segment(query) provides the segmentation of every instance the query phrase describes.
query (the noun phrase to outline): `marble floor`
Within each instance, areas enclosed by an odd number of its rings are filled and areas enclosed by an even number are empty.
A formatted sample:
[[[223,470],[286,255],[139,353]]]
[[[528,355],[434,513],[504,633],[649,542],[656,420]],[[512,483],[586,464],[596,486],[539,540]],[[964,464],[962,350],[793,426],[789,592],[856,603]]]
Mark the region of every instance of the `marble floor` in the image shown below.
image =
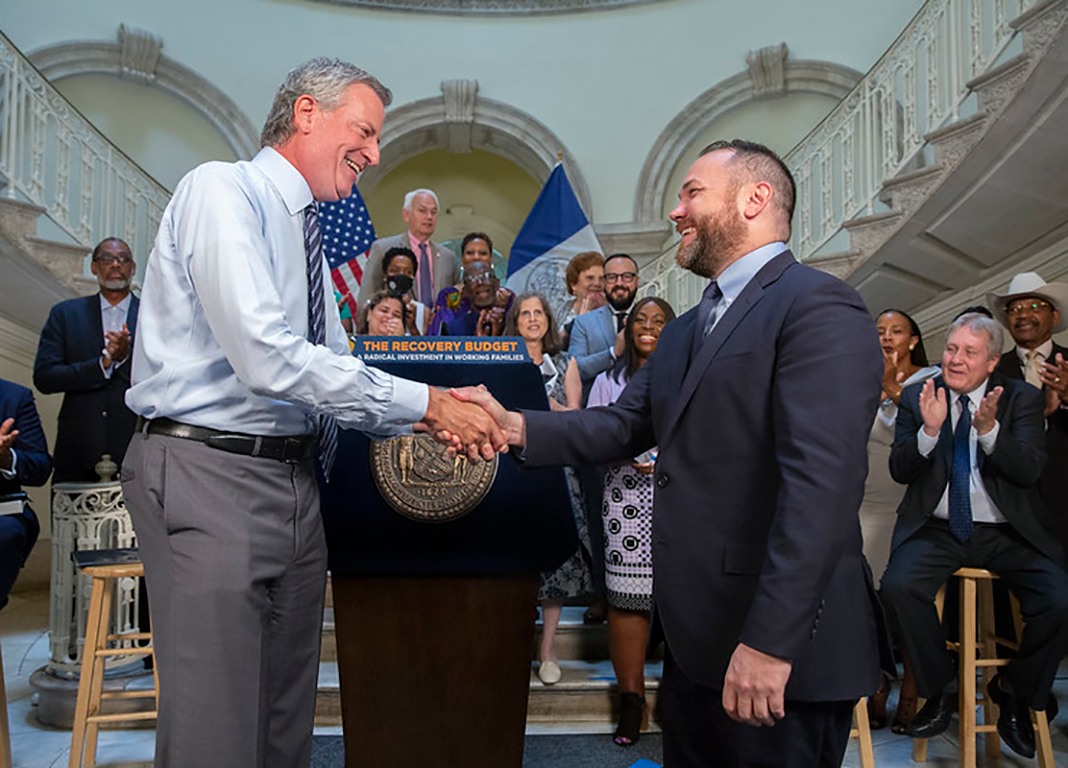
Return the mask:
[[[43,592],[13,594],[9,604],[0,614],[0,642],[7,692],[14,768],[50,768],[67,765],[70,747],[70,731],[43,727],[36,721],[32,691],[28,682],[30,674],[47,662],[48,594]],[[99,739],[98,765],[119,768],[151,765],[155,731],[147,729],[103,731]],[[877,768],[913,766],[910,740],[886,730],[873,733],[875,759]],[[954,727],[947,734],[932,740],[929,746],[927,765],[933,768],[947,768],[957,765],[957,743]],[[1068,717],[1062,715],[1052,726],[1056,766],[1068,766]],[[1001,758],[988,762],[981,753],[979,766],[1035,766],[1038,761],[1021,759],[1006,750]],[[1068,711],[1068,664],[1062,664],[1054,689],[1064,711]],[[574,733],[576,729],[563,726],[534,726],[528,730],[531,735],[542,735]],[[843,766],[859,766],[855,743],[851,744]],[[340,728],[317,728],[316,734],[335,735],[340,733]],[[606,729],[594,727],[580,732],[602,732]]]

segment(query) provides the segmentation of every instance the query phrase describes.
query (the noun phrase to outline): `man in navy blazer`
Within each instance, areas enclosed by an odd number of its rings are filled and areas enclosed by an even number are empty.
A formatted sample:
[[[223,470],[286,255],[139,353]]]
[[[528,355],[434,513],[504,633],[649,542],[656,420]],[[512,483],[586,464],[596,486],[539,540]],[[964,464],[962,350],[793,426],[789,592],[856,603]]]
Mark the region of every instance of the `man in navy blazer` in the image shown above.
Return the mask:
[[[870,573],[863,558],[858,513],[867,467],[865,444],[879,398],[883,365],[874,325],[859,295],[841,281],[797,263],[787,248],[794,197],[794,181],[778,156],[761,145],[737,140],[710,145],[688,171],[673,218],[682,239],[676,261],[698,275],[713,278],[701,304],[664,328],[657,350],[613,406],[557,414],[507,413],[484,391],[466,389],[456,394],[484,405],[506,430],[511,444],[525,447],[525,461],[534,466],[628,459],[658,444],[653,521],[654,603],[667,648],[660,694],[667,766],[839,765],[847,744],[852,710],[858,698],[875,691],[880,681],[878,610]]]
[[[0,609],[6,605],[9,593],[23,564],[35,544],[40,528],[35,513],[23,499],[23,486],[43,486],[51,473],[51,458],[48,454],[46,440],[34,402],[32,390],[0,378]]]
[[[960,566],[987,568],[997,573],[1019,600],[1025,625],[1016,658],[989,684],[989,695],[999,706],[998,732],[1013,750],[1026,757],[1034,757],[1035,743],[1028,708],[1045,708],[1059,662],[1068,649],[1068,564],[1039,496],[1038,481],[1046,460],[1043,392],[1023,381],[1003,378],[996,373],[1003,342],[1001,327],[993,320],[975,312],[958,317],[950,327],[942,362],[943,375],[903,390],[889,466],[896,482],[909,485],[898,512],[889,564],[881,582],[883,597],[894,614],[912,665],[918,692],[928,701],[905,731],[910,737],[929,738],[948,728],[955,698],[947,689],[957,676],[933,601],[937,591]]]
[[[136,417],[125,405],[125,393],[131,384],[129,357],[140,301],[129,291],[135,267],[129,247],[121,239],[109,238],[100,243],[93,252],[91,270],[98,280],[100,292],[91,296],[64,301],[53,307],[42,331],[34,367],[34,386],[44,394],[65,393],[59,416],[55,452],[55,482],[92,482],[99,478],[93,469],[103,454],[109,454],[120,467],[134,430]]]

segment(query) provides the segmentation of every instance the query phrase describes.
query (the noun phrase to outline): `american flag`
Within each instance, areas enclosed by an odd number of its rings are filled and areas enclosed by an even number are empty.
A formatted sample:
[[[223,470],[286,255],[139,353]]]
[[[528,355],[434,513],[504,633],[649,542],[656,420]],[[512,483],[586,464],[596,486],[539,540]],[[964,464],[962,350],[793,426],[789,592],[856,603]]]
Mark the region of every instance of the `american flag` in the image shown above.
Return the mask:
[[[351,196],[336,202],[320,202],[319,209],[323,232],[323,248],[336,289],[345,296],[354,317],[357,312],[356,298],[370,246],[376,238],[375,231],[363,200],[355,184]]]

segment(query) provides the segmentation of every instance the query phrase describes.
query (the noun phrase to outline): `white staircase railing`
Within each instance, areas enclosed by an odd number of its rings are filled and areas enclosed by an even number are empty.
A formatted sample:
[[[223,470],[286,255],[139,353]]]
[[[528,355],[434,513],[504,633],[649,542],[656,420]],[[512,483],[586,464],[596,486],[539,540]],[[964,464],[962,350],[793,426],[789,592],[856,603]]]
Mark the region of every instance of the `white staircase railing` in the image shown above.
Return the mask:
[[[0,33],[0,180],[7,198],[24,200],[44,208],[48,216],[77,243],[89,249],[105,237],[116,236],[125,240],[139,259],[147,257],[170,193],[111,143],[58,92],[2,33]]]
[[[879,212],[879,196],[884,182],[921,164],[926,134],[959,118],[961,109],[970,94],[967,83],[993,67],[1017,34],[1009,22],[1043,0],[928,0],[894,43],[847,97],[783,159],[795,174],[798,190],[791,247],[800,261],[811,259],[842,230],[844,221]],[[681,310],[698,302],[705,282],[675,266],[673,249],[642,269],[643,292],[656,292]]]

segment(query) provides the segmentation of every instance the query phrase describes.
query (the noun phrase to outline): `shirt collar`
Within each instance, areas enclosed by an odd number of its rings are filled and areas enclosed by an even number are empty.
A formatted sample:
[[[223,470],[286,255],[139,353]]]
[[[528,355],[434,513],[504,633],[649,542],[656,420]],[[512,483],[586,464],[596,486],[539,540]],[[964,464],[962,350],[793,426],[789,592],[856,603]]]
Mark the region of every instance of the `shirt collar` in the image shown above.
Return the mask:
[[[131,301],[132,294],[128,293],[119,303],[112,305],[100,292],[99,297],[101,310],[110,310],[112,309],[127,312]]]
[[[951,405],[955,410],[957,407],[957,401],[962,397],[968,397],[971,402],[970,411],[974,413],[985,395],[989,380],[989,376],[975,389],[962,395],[951,390]]]
[[[787,250],[786,244],[780,240],[760,247],[743,256],[728,266],[716,280],[725,300],[728,304],[737,297],[756,274],[769,262],[778,255]]]
[[[263,147],[251,162],[264,173],[279,193],[290,215],[297,215],[314,202],[312,192],[305,178],[288,160],[272,147]]]
[[[1043,362],[1049,360],[1053,349],[1053,341],[1052,338],[1035,348],[1040,354]],[[1018,346],[1017,345],[1016,350],[1018,357],[1022,364],[1026,365],[1027,361],[1027,355],[1029,351]]]
[[[429,248],[430,240],[420,241],[409,229],[407,233],[413,251],[418,253],[418,248],[420,244],[424,244]]]

